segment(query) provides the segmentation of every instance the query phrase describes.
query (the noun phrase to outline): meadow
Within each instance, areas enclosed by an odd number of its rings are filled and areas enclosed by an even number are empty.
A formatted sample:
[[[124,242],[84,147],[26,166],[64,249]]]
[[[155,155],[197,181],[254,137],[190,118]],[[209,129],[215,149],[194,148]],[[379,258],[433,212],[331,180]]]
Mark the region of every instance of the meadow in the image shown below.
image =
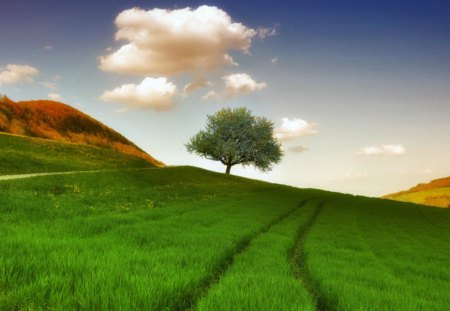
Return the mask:
[[[109,149],[85,145],[75,144],[50,140],[0,133],[0,175],[33,173],[89,170],[129,168],[137,168],[152,167],[155,166],[143,159]]]
[[[311,189],[301,189],[215,173],[193,167],[139,168],[140,162],[119,162],[114,171],[85,172],[0,181],[0,310],[450,310],[450,210],[393,201],[360,197]],[[50,157],[40,168],[44,173],[52,161]],[[15,172],[29,173],[27,165]],[[71,170],[84,165],[73,161]],[[102,169],[100,161],[94,168]]]

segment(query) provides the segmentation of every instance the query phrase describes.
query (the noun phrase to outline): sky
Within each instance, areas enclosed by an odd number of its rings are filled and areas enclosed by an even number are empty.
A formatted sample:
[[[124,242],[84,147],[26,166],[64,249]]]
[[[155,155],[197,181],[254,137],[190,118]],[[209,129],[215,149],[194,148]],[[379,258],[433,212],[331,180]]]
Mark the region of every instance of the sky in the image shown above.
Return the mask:
[[[232,174],[300,187],[323,189],[370,196],[378,196],[406,189],[418,183],[450,175],[450,2],[429,0],[417,1],[323,1],[319,0],[277,1],[117,1],[1,0],[0,8],[0,92],[14,100],[47,99],[62,101],[90,115],[121,133],[153,156],[169,165],[193,165],[220,172],[224,171],[224,165],[187,153],[185,145],[193,135],[205,126],[206,117],[224,107],[248,107],[253,113],[270,119],[275,125],[275,134],[282,144],[285,154],[284,159],[267,174],[250,167],[233,167]]]

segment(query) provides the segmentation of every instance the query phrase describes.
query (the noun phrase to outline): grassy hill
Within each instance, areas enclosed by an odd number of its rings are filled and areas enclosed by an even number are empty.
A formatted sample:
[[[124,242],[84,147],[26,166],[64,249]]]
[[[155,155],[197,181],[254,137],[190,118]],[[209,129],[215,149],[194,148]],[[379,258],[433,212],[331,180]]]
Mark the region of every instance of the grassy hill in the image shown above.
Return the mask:
[[[114,150],[140,157],[157,166],[163,165],[163,163],[153,158],[120,134],[96,120],[72,107],[59,102],[43,100],[14,102],[5,96],[0,97],[0,132],[36,137],[80,144],[85,144]]]
[[[450,207],[450,177],[434,180],[428,183],[419,184],[416,186],[408,190],[384,196],[384,198],[407,202],[411,202],[415,203],[439,207]]]
[[[100,310],[450,310],[450,235],[450,210],[393,201],[352,196],[311,189],[301,189],[215,173],[191,167],[144,168],[131,170],[123,166],[122,170],[36,177],[17,180],[0,180],[0,310],[80,309]],[[52,158],[47,158],[41,170],[46,171]],[[69,158],[65,151],[57,150],[60,158]]]
[[[142,158],[108,149],[86,145],[81,145],[44,139],[0,133],[0,175],[37,173],[46,172],[81,171],[82,170],[97,170],[127,168],[142,168],[155,167],[147,160]]]

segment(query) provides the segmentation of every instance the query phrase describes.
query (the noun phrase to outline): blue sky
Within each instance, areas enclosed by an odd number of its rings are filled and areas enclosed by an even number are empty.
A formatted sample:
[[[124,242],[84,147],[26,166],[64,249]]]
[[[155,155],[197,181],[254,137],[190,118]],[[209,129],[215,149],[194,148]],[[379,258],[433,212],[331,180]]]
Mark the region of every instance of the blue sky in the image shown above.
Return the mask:
[[[170,165],[191,164],[222,172],[222,166],[186,153],[183,143],[204,126],[206,116],[223,107],[247,106],[257,114],[270,118],[281,132],[286,131],[288,125],[299,126],[283,144],[287,150],[283,162],[266,175],[249,168],[235,168],[235,174],[304,187],[316,187],[353,193],[376,196],[410,187],[419,182],[450,175],[450,138],[450,3],[446,1],[276,1],[200,1],[17,1],[3,0],[0,4],[0,39],[2,43],[0,58],[0,91],[15,100],[40,99],[58,96],[65,102],[89,114],[122,133],[154,156]],[[101,58],[118,52],[120,48],[130,42],[129,38],[119,41],[113,39],[119,28],[113,23],[119,14],[134,7],[139,7],[141,13],[160,8],[173,12],[190,6],[193,13],[200,5],[215,6],[231,18],[231,23],[240,23],[248,30],[254,30],[248,51],[244,51],[245,39],[222,48],[239,66],[221,63],[215,69],[185,70],[175,73],[166,68],[157,73],[151,67],[144,73],[117,67],[114,58],[107,68],[101,68]],[[128,104],[120,87],[127,84],[141,85],[148,78],[146,87],[154,87],[156,79],[167,87],[176,87],[165,109]],[[20,80],[2,80],[1,72],[8,71],[8,65],[31,66],[40,73]],[[200,78],[211,83],[187,95],[183,93],[183,86]],[[246,74],[243,88],[232,88],[238,77],[234,74]],[[138,30],[154,25],[144,17]],[[224,77],[229,77],[231,87],[226,89]],[[211,90],[217,95],[202,99]],[[266,28],[268,36],[257,32]],[[283,118],[289,120],[283,127]],[[102,97],[108,91],[113,93]]]

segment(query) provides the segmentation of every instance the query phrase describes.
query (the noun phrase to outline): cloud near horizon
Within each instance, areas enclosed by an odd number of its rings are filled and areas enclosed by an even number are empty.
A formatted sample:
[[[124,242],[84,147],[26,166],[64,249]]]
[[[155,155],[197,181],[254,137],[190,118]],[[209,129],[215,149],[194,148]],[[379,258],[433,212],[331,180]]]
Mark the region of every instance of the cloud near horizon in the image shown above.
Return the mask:
[[[290,118],[283,118],[281,127],[276,129],[275,132],[274,137],[280,141],[289,141],[305,137],[314,135],[318,132],[316,123],[311,123],[305,120],[298,118],[288,119]]]
[[[275,29],[265,28],[253,29],[232,20],[226,12],[214,6],[203,5],[195,9],[189,8],[169,10],[155,8],[147,11],[139,8],[134,8],[122,11],[116,18],[115,22],[117,29],[115,37],[116,41],[128,41],[111,54],[100,56],[100,70],[129,74],[152,75],[170,75],[195,72],[204,73],[212,71],[224,65],[237,65],[228,52],[234,50],[249,53],[254,36],[265,37],[276,34]]]
[[[147,77],[139,84],[126,84],[116,88],[113,90],[104,92],[100,97],[101,101],[119,103],[126,106],[125,108],[120,110],[121,112],[126,111],[132,108],[145,109],[152,109],[156,111],[166,111],[171,109],[175,106],[174,99],[177,92],[177,89],[175,85],[164,77],[156,78]]]
[[[362,148],[358,153],[358,155],[367,156],[395,156],[402,155],[406,153],[406,150],[402,144],[392,145],[382,144],[384,145],[378,146],[370,146]]]
[[[51,93],[49,94],[48,95],[48,96],[51,100],[59,102],[62,102],[63,100],[63,99],[60,95],[60,94],[55,93]]]
[[[33,83],[33,78],[39,74],[39,70],[37,68],[27,65],[9,64],[4,68],[0,70],[0,85],[5,84],[28,83]]]

